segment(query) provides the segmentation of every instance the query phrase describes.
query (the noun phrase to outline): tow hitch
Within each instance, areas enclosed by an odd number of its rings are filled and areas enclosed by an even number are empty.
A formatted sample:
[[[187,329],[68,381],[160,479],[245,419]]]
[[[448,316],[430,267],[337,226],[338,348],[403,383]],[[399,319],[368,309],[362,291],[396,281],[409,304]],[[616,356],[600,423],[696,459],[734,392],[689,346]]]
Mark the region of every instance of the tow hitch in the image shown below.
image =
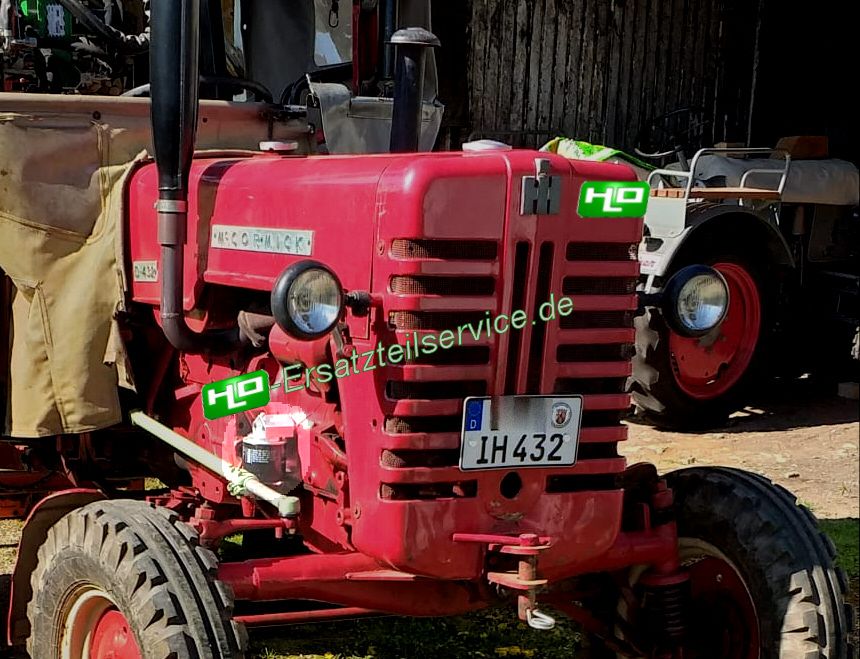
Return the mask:
[[[555,625],[554,618],[538,610],[536,603],[537,591],[547,584],[547,580],[539,578],[537,567],[539,553],[551,547],[551,538],[534,534],[522,534],[516,536],[458,533],[453,535],[454,542],[472,542],[486,544],[489,554],[504,554],[518,556],[517,569],[509,571],[488,571],[486,576],[488,581],[501,587],[519,591],[517,602],[518,617],[532,628],[543,631],[552,629]]]

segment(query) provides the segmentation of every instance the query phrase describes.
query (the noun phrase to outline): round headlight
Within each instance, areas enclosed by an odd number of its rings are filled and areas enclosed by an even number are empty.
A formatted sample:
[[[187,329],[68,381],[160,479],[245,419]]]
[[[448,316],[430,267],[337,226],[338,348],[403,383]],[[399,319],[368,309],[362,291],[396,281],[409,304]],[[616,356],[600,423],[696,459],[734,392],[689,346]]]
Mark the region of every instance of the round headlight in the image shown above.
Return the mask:
[[[702,336],[720,325],[726,316],[729,303],[729,291],[726,281],[720,273],[711,267],[701,265],[687,266],[677,273],[666,286],[663,310],[673,330],[685,336]]]
[[[271,303],[274,316],[281,328],[290,335],[303,340],[313,340],[328,334],[335,326],[342,315],[344,304],[344,294],[339,281],[332,271],[322,264],[314,261],[303,261],[289,267],[279,277],[273,289]]]

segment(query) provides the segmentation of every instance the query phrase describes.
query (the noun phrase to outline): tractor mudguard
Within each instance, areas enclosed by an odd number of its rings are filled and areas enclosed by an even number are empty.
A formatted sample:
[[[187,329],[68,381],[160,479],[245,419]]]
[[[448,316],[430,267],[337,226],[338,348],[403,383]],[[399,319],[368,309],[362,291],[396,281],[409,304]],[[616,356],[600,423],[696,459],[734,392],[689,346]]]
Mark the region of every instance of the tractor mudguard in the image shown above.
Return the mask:
[[[44,542],[49,530],[54,524],[71,511],[106,497],[101,491],[93,489],[76,488],[53,493],[40,500],[31,511],[24,525],[18,547],[17,558],[12,577],[7,629],[7,641],[9,645],[22,645],[29,634],[27,615],[27,604],[32,595],[30,577],[36,566],[38,549]]]
[[[642,275],[661,277],[673,271],[676,258],[684,249],[701,240],[706,240],[708,235],[731,235],[730,231],[735,231],[732,241],[743,245],[750,239],[758,239],[764,243],[772,262],[784,266],[795,268],[795,261],[788,244],[779,230],[764,214],[735,205],[707,203],[701,203],[687,208],[683,226],[676,231],[649,223],[646,215],[646,235],[640,246],[639,253]]]

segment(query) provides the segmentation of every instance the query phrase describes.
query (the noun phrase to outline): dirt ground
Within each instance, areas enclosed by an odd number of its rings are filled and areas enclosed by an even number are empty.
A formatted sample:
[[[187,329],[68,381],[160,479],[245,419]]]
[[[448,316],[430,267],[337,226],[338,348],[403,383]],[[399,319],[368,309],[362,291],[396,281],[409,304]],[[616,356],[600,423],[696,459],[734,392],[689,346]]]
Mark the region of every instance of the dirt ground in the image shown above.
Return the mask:
[[[860,518],[860,454],[860,424],[858,420],[858,402],[840,398],[817,387],[811,380],[797,380],[792,382],[770,384],[742,411],[734,414],[726,426],[706,433],[684,433],[668,432],[634,422],[630,424],[630,439],[622,449],[629,462],[653,461],[662,472],[693,464],[733,466],[761,473],[790,490],[821,519]]]

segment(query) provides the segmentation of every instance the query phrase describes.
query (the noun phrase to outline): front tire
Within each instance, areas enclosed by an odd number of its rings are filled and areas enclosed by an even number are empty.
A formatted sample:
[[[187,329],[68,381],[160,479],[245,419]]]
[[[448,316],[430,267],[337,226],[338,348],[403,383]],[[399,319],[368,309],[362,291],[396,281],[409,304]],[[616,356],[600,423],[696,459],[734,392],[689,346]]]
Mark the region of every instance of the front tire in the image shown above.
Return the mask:
[[[846,602],[847,583],[844,573],[834,567],[835,550],[831,541],[820,531],[810,511],[797,505],[796,498],[783,488],[758,475],[730,468],[689,468],[670,473],[665,477],[675,496],[681,560],[690,573],[693,597],[690,608],[689,638],[700,644],[690,656],[725,659],[850,659],[854,655],[848,639],[853,618]]]
[[[772,325],[770,303],[773,293],[767,277],[756,264],[753,258],[741,254],[702,255],[700,262],[711,265],[724,276],[729,286],[730,300],[726,318],[720,328],[703,337],[694,339],[683,337],[673,332],[657,310],[651,309],[635,319],[636,335],[636,352],[633,362],[633,373],[630,383],[634,402],[644,417],[659,426],[677,429],[700,429],[721,424],[739,405],[743,395],[762,373]]]
[[[35,659],[101,659],[106,656],[133,659],[242,659],[247,641],[243,627],[232,621],[232,592],[216,578],[217,561],[213,553],[199,545],[196,534],[172,512],[133,500],[96,501],[64,516],[50,530],[38,553],[38,563],[31,579],[33,596],[27,608],[31,630],[27,643],[28,654]]]

